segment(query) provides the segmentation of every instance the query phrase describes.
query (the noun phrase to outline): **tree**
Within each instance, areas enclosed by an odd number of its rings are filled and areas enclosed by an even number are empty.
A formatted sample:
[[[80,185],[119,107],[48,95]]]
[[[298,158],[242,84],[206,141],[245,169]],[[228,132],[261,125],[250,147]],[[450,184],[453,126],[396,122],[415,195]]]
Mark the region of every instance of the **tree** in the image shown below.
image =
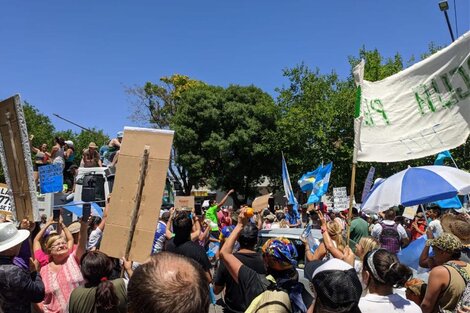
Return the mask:
[[[204,83],[179,74],[175,74],[171,76],[159,78],[163,85],[159,85],[148,82],[142,87],[127,88],[127,92],[134,98],[134,111],[131,117],[134,121],[142,122],[146,125],[149,124],[155,128],[164,129],[168,129],[171,123],[177,108],[177,104],[184,92],[194,87],[203,86]],[[173,144],[170,157],[169,175],[174,182],[178,182],[182,188],[183,194],[189,195],[194,181],[199,181],[197,177],[193,180],[188,175],[188,171],[182,165],[175,162],[179,153]]]
[[[242,198],[234,197],[236,205],[246,202],[248,198],[255,196],[255,186],[268,176],[272,176],[273,170],[276,166],[276,155],[280,155],[273,144],[276,138],[276,120],[278,116],[278,112],[273,100],[270,96],[254,86],[244,87],[233,85],[225,89],[221,87],[201,85],[189,89],[183,93],[177,104],[177,109],[170,127],[175,130],[175,139],[174,144],[178,153],[176,162],[186,169],[189,183],[188,187],[206,185],[224,190],[234,188]]]

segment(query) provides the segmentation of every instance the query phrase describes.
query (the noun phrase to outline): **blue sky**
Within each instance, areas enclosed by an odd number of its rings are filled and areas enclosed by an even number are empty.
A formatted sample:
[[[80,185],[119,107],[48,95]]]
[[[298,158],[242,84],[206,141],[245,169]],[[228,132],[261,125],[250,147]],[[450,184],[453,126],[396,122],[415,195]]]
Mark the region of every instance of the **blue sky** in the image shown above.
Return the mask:
[[[349,75],[348,55],[356,55],[363,45],[369,49],[377,48],[384,56],[391,57],[398,51],[406,60],[412,55],[419,57],[432,41],[440,45],[447,45],[451,41],[443,13],[439,9],[437,0],[397,0],[391,1],[363,0],[341,0],[319,1],[305,0],[283,1],[276,0],[198,1],[110,1],[12,1],[0,0],[2,15],[0,31],[0,98],[4,99],[16,93],[50,117],[57,129],[78,129],[57,119],[51,113],[56,113],[85,126],[101,128],[111,136],[125,125],[137,125],[128,119],[131,113],[130,98],[125,92],[125,86],[143,85],[147,81],[157,82],[160,77],[179,73],[216,85],[226,86],[230,84],[255,85],[276,97],[275,88],[287,83],[282,74],[282,69],[294,66],[302,62],[325,73],[335,71],[343,77]],[[468,0],[456,0],[459,36],[470,30],[470,8]],[[449,14],[455,34],[454,4],[451,0]]]

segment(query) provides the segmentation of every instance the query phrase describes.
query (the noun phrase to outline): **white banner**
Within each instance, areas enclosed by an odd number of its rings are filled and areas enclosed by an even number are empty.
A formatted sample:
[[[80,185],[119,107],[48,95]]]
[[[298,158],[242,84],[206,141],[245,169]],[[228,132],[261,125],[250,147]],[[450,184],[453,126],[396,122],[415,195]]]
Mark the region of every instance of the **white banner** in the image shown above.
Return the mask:
[[[338,210],[343,211],[349,208],[349,198],[347,194],[347,190],[346,187],[339,187],[337,188],[333,188],[333,194],[334,208]]]
[[[361,81],[357,78],[361,88],[360,107],[356,107],[356,118],[362,117],[362,124],[360,128],[360,148],[358,154],[358,161],[394,162],[424,157],[457,147],[465,143],[470,131],[470,31],[448,47],[399,73],[377,82]],[[361,62],[354,71],[360,73]]]

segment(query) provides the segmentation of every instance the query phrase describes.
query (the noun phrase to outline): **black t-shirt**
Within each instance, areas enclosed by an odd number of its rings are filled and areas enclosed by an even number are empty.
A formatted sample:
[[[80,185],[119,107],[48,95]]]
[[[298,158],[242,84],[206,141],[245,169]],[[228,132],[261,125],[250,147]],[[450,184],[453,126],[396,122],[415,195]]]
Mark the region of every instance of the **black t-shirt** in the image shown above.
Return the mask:
[[[205,251],[203,247],[192,241],[187,241],[177,246],[174,243],[174,238],[167,242],[165,249],[166,251],[185,256],[194,260],[201,265],[204,271],[209,271],[211,267],[209,260]]]
[[[227,312],[245,312],[251,302],[252,301],[247,302],[244,291],[241,286],[235,282],[226,267],[223,261],[221,261],[214,278],[214,284],[218,286],[225,286],[225,296],[224,300],[228,308]],[[254,253],[236,253],[233,255],[245,265],[259,274],[266,274],[266,270],[262,256],[258,253],[252,252]]]

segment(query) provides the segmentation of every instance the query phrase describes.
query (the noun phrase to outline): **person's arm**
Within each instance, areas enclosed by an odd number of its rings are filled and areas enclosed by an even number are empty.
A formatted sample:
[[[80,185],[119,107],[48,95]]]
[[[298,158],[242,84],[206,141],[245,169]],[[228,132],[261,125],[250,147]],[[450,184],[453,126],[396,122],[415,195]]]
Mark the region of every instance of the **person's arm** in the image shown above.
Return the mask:
[[[224,263],[228,271],[236,283],[238,283],[238,274],[241,267],[243,265],[242,262],[233,255],[233,250],[235,243],[239,236],[244,226],[247,222],[247,218],[245,217],[245,213],[246,209],[242,209],[238,217],[238,222],[236,226],[230,235],[226,240],[225,244],[221,247],[220,256]]]
[[[103,232],[105,228],[109,210],[109,198],[110,200],[109,196],[106,202],[105,207],[103,211],[103,215],[100,224],[98,226],[99,229]]]
[[[210,227],[207,225],[204,231],[205,232],[203,232],[199,235],[199,239],[200,241],[204,241],[204,243],[207,239],[209,235]]]
[[[426,234],[425,233],[425,231],[422,231],[419,227],[415,221],[413,224],[412,222],[412,228],[417,232],[422,235]]]
[[[191,234],[191,241],[195,241],[198,240],[199,236],[201,232],[201,226],[199,221],[195,213],[191,213],[193,214],[192,219],[193,217],[193,222],[194,230]]]
[[[45,287],[39,273],[40,266],[38,261],[31,258],[29,260],[30,278],[32,279],[27,279],[26,276],[24,281],[25,285],[23,289],[24,293],[28,298],[29,301],[33,303],[38,303],[44,300],[45,294]]]
[[[41,240],[43,237],[47,229],[53,224],[58,223],[54,221],[52,215],[49,220],[45,226],[37,233],[33,241],[33,251],[41,250],[42,249],[41,244]]]
[[[166,227],[165,235],[168,240],[172,239],[173,238],[173,234],[171,230],[172,228],[172,222],[175,210],[173,206],[170,210],[170,216],[168,221]]]
[[[60,218],[59,226],[60,225],[63,231],[67,242],[67,246],[70,252],[73,249],[74,241],[73,237],[70,231],[65,225],[62,221],[62,215]]]
[[[425,245],[420,255],[419,260],[419,265],[420,267],[432,269],[436,265],[435,262],[434,258],[431,256],[429,256],[429,252],[430,248],[429,246]],[[433,239],[433,235],[432,231],[428,228],[427,232],[427,238],[429,239]]]
[[[230,195],[234,192],[234,189],[231,189],[220,202],[220,203],[217,204],[217,210],[221,208],[220,207],[224,205],[224,204],[227,200]]]
[[[322,260],[326,255],[327,251],[324,243],[322,242],[314,252],[312,253],[307,243],[306,248],[306,258],[308,262]]]
[[[87,221],[80,220],[80,226],[79,239],[77,247],[75,251],[75,259],[76,259],[78,263],[86,250],[87,242],[88,238],[87,237],[87,231],[88,225]]]
[[[133,273],[132,264],[134,262],[124,259],[126,258],[122,257],[123,267],[128,275],[129,279],[132,277]]]
[[[318,211],[317,213],[319,217],[319,219],[321,223],[321,230],[323,238],[323,242],[325,247],[333,256],[334,257],[339,259],[343,259],[344,255],[343,252],[336,247],[335,246],[327,230],[326,221],[322,212]]]
[[[440,294],[443,289],[446,288],[449,283],[450,277],[448,270],[442,266],[438,266],[433,269],[430,273],[428,281],[428,284],[424,298],[421,304],[421,308],[423,313],[429,313],[433,312]]]

